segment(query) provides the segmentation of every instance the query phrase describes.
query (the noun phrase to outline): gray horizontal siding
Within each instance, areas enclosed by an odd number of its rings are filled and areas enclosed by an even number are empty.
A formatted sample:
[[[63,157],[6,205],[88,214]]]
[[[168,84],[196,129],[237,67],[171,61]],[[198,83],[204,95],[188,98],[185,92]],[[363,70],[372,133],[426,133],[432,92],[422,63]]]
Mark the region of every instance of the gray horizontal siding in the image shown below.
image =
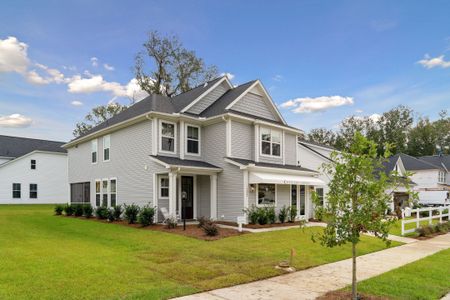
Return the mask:
[[[187,112],[195,114],[199,114],[202,112],[213,103],[223,95],[229,88],[229,87],[226,83],[222,83],[206,95],[199,101],[190,108]]]
[[[200,175],[197,178],[197,217],[204,217],[209,218],[211,217],[210,212],[210,176]]]
[[[268,106],[268,105],[264,100],[262,96],[252,93],[248,93],[234,105],[233,105],[231,109],[252,115],[261,117],[270,120],[279,121],[278,117],[274,113],[272,108]]]
[[[254,160],[254,125],[241,123],[236,121],[231,121],[231,141],[232,157]]]
[[[291,165],[297,165],[296,152],[297,148],[296,135],[285,133],[285,151],[284,151],[286,156],[285,160],[286,164]]]

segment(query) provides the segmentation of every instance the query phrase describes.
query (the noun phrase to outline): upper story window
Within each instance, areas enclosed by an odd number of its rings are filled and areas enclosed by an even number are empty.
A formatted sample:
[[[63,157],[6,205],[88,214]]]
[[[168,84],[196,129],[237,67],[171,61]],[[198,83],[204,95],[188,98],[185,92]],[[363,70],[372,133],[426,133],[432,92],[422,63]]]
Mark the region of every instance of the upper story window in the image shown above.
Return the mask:
[[[32,159],[34,160],[31,160],[31,169],[34,170],[36,169],[36,160]]]
[[[175,151],[176,135],[176,127],[175,123],[165,121],[161,121],[160,126],[160,151],[166,152],[170,152],[174,153]]]
[[[110,159],[110,135],[107,135],[103,137],[103,161],[109,161]]]
[[[91,141],[91,162],[93,163],[97,163],[97,159],[98,145],[97,139]]]
[[[280,131],[267,128],[261,128],[260,133],[261,151],[261,155],[263,155],[279,157],[281,156],[281,133]]]
[[[438,180],[439,183],[445,183],[446,181],[446,173],[443,171],[439,171]]]
[[[19,183],[13,183],[12,186],[12,194],[13,198],[19,198],[20,200],[21,196],[21,184]]]
[[[199,155],[200,153],[200,127],[191,125],[187,125],[186,128],[186,153],[189,154]]]

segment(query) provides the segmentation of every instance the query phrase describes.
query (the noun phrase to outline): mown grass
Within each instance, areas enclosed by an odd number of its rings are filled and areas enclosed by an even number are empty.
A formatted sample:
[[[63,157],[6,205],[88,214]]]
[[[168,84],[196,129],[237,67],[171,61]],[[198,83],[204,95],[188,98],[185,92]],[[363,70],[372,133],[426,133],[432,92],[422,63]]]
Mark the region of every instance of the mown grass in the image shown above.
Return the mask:
[[[162,299],[261,279],[281,274],[273,267],[280,261],[288,258],[291,247],[298,253],[293,262],[296,268],[301,269],[348,258],[351,254],[350,247],[346,246],[329,249],[311,241],[311,234],[324,229],[316,227],[237,236],[210,242],[168,233],[139,229],[69,217],[53,216],[53,206],[38,205],[28,206],[2,205],[0,211],[0,299]],[[364,236],[358,250],[360,255],[384,249],[386,244],[374,238]],[[392,246],[400,245],[394,242]]]
[[[365,294],[386,297],[392,299],[439,299],[450,292],[450,248],[412,263],[372,278],[358,283],[358,292]]]

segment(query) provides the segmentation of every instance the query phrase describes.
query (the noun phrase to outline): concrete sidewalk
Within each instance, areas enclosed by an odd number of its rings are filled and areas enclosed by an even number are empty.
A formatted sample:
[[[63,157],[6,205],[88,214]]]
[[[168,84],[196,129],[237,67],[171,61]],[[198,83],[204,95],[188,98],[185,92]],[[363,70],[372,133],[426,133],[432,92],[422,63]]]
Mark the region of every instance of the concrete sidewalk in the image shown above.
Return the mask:
[[[202,299],[221,300],[255,299],[263,300],[266,299],[313,299],[326,293],[335,290],[343,288],[351,283],[351,259],[336,262],[292,273],[254,282],[192,295],[183,297],[176,299],[183,300],[198,300]],[[450,234],[446,234],[427,240],[415,242],[369,254],[361,256],[357,258],[357,277],[359,281],[378,275],[428,256],[445,249],[450,248]]]

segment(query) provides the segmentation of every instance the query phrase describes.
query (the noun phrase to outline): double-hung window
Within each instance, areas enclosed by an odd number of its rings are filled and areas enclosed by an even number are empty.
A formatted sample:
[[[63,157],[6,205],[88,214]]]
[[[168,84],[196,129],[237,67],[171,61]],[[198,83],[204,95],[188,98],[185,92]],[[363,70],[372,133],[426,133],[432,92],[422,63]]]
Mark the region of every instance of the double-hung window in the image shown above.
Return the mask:
[[[20,199],[21,197],[21,184],[19,183],[13,183],[12,186],[12,197],[16,199]]]
[[[189,154],[199,155],[200,153],[200,127],[196,126],[188,125],[186,127],[186,153]]]
[[[110,206],[112,207],[116,206],[117,202],[117,195],[116,197],[117,191],[117,180],[115,179],[110,179]]]
[[[97,163],[98,156],[97,158],[98,148],[98,144],[97,139],[95,139],[91,141],[91,162],[94,163],[92,164]]]
[[[159,191],[160,189],[159,197],[162,198],[168,198],[169,196],[169,178],[166,176],[162,177],[160,177],[160,184]]]
[[[107,135],[103,137],[103,161],[109,161],[110,159],[110,135]]]
[[[316,192],[319,202],[320,206],[323,206],[324,204],[324,189],[322,188],[316,188]]]
[[[36,160],[32,159],[30,163],[32,164],[30,166],[32,170],[35,170],[36,168]]]
[[[38,185],[36,184],[30,184],[29,187],[29,198],[32,199],[37,199],[38,197]]]
[[[446,179],[446,173],[442,171],[439,171],[438,180],[439,183],[445,183]]]
[[[175,123],[168,122],[164,121],[161,121],[160,126],[160,151],[166,152],[170,152],[174,153],[175,151],[176,135],[176,128]]]
[[[280,157],[281,155],[281,133],[280,131],[262,127],[260,131],[261,151],[261,155]]]
[[[101,205],[101,182],[100,180],[96,180],[95,183],[95,193],[96,205],[97,207]]]
[[[102,182],[102,206],[107,207],[108,205],[108,180],[106,179],[105,178]]]

